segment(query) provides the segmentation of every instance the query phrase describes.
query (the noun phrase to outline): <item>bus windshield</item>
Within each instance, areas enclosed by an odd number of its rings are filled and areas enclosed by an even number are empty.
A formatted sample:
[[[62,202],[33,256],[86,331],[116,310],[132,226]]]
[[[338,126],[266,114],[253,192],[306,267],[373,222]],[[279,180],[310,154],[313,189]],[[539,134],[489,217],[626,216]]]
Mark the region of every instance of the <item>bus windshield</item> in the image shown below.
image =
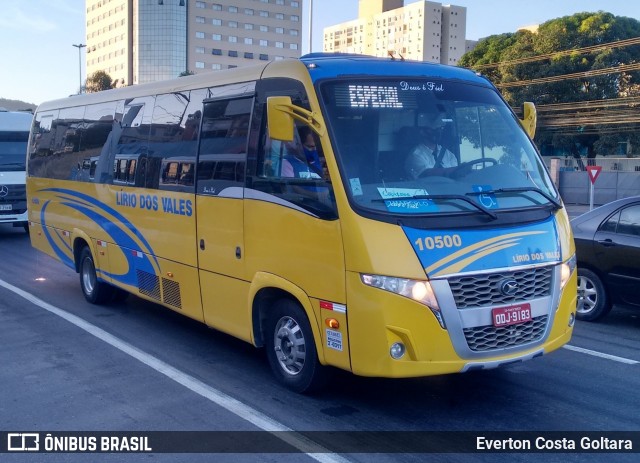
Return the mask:
[[[11,131],[0,131],[0,170],[5,171],[24,171],[25,169],[27,146],[29,132]]]
[[[560,208],[559,196],[539,156],[514,115],[494,89],[460,82],[414,79],[390,78],[371,80],[332,80],[321,84],[321,96],[341,167],[346,189],[356,207],[387,214],[404,215],[472,212],[488,214],[493,217],[502,210],[547,207]]]

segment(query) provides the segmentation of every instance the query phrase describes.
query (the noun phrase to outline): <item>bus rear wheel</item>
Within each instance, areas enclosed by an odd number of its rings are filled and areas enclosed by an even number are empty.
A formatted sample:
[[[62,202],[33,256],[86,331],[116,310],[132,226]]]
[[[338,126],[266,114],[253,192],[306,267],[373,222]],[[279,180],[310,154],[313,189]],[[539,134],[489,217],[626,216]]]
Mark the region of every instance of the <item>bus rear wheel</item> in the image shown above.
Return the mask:
[[[110,301],[113,295],[113,287],[107,283],[99,281],[97,276],[93,257],[88,246],[84,246],[80,253],[79,267],[80,283],[84,296],[88,302],[99,305]]]
[[[279,382],[295,392],[302,393],[310,393],[321,389],[327,381],[327,369],[319,363],[312,330],[304,310],[296,302],[286,299],[278,300],[266,318],[266,340],[267,356],[271,367]]]

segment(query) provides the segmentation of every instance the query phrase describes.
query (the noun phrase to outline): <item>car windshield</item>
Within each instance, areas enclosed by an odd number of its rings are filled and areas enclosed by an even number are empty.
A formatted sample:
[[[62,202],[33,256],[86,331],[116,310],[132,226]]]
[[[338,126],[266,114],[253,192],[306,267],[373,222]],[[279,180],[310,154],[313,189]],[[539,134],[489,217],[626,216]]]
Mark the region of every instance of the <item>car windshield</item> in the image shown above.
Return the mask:
[[[487,214],[494,217],[502,210],[552,206],[559,207],[559,197],[537,152],[508,107],[493,88],[447,81],[386,79],[382,80],[343,80],[326,82],[320,87],[323,102],[346,187],[355,207],[393,214],[429,214],[468,212]]]
[[[28,136],[29,138],[29,132],[0,131],[0,171],[24,171],[25,167]]]

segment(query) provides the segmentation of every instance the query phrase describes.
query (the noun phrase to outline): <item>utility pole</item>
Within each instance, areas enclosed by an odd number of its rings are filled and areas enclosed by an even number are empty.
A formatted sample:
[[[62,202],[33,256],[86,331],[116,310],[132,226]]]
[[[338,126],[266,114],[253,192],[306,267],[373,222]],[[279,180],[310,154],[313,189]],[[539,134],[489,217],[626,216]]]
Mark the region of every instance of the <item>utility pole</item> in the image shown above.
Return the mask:
[[[78,94],[82,93],[82,73],[81,68],[82,70],[81,59],[81,49],[87,46],[85,45],[87,44],[74,44],[71,46],[78,48],[79,56],[79,89]]]
[[[309,22],[308,20],[309,26],[309,53],[312,53],[312,28],[313,8],[313,0],[309,0]]]

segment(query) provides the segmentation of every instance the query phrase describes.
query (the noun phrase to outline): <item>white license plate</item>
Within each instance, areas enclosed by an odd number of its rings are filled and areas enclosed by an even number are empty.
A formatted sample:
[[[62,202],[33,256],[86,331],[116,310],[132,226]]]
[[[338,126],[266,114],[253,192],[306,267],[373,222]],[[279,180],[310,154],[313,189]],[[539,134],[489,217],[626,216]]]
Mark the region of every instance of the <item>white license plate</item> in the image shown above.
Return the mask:
[[[532,320],[532,317],[530,304],[526,303],[526,304],[515,305],[506,307],[493,309],[492,314],[493,322],[494,326],[499,327],[524,323]]]
[[[0,211],[8,211],[12,210],[12,205],[10,204],[1,204],[0,207]]]

